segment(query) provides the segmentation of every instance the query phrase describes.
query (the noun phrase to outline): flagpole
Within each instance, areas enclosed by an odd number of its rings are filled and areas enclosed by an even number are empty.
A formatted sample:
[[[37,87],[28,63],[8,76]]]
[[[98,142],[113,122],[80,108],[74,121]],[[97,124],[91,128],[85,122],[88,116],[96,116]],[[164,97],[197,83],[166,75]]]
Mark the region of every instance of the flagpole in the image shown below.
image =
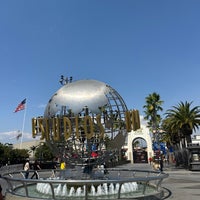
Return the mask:
[[[24,112],[23,121],[21,133],[21,137],[20,148],[21,150],[22,146],[23,136],[25,123],[26,113],[27,107],[27,103],[26,101]]]

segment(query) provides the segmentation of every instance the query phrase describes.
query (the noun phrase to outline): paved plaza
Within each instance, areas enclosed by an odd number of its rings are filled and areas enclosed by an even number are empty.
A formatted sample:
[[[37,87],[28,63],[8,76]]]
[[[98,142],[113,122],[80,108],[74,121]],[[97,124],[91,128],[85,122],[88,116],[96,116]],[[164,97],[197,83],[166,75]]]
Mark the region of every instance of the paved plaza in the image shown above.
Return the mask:
[[[175,166],[171,165],[164,165],[164,172],[169,174],[169,177],[165,179],[162,183],[162,187],[164,188],[164,198],[162,199],[166,199],[171,200],[169,199],[178,200],[199,200],[200,198],[200,171],[190,171],[180,168],[176,168]],[[144,170],[148,169],[152,169],[152,166],[148,164],[128,164],[120,166],[119,165],[120,168],[137,169],[144,169]],[[2,179],[0,179],[0,183],[3,189],[3,195],[5,195],[5,193],[7,186],[6,182]]]
[[[166,173],[170,174],[168,178],[164,180],[162,186],[167,189],[166,190],[165,195],[165,199],[184,200],[199,200],[200,198],[200,171],[191,171],[183,169],[177,169],[174,167],[170,167],[172,168],[166,168],[165,173]]]
[[[166,165],[168,164],[164,165],[164,172],[169,174],[169,177],[165,179],[162,183],[162,186],[165,190],[164,189],[165,193],[163,200],[164,199],[171,200],[169,199],[178,200],[199,200],[200,198],[200,171],[191,171],[181,168],[177,168],[173,165]],[[129,164],[125,167],[129,167],[135,169],[153,169],[151,168],[153,167],[148,164]]]

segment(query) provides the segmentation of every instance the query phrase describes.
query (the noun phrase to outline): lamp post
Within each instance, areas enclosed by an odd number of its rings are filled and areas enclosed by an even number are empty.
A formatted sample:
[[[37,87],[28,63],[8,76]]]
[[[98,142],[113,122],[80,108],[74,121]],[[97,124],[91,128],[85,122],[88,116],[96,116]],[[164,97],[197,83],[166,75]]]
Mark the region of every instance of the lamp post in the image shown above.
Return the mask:
[[[43,147],[45,143],[44,142],[40,142],[39,146],[40,148],[40,161],[42,164],[43,160]]]
[[[156,129],[152,131],[153,133],[153,140],[152,138],[153,144],[153,150],[156,157],[160,155],[161,154],[165,153],[165,148],[164,150],[165,146],[166,145],[162,142],[161,141],[161,134],[165,132],[161,129]]]
[[[61,75],[61,77],[59,81],[61,85],[65,85],[72,82],[72,78],[73,79],[71,75],[68,79],[68,77],[64,77],[64,75]]]

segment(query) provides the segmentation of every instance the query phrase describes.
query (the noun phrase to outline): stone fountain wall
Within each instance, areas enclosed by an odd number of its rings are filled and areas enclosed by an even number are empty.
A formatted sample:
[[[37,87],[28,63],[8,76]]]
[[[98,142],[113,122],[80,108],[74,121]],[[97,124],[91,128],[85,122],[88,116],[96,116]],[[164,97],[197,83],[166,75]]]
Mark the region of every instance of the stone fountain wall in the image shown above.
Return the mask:
[[[24,197],[20,196],[13,195],[10,193],[6,193],[5,198],[5,200],[33,200],[33,198]],[[39,198],[38,200],[40,200]]]

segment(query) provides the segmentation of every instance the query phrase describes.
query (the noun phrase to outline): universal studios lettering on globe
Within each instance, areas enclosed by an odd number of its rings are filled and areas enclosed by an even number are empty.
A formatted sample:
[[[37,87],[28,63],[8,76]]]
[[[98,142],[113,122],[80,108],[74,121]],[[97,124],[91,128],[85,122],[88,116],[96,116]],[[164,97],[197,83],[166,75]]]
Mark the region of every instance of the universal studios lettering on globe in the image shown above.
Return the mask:
[[[91,139],[93,137],[98,135],[99,138],[104,138],[105,130],[105,125],[106,124],[102,123],[101,116],[99,113],[96,117],[87,115],[83,117],[79,117],[78,115],[73,117],[66,117],[66,116],[50,118],[36,117],[38,118],[32,118],[32,137],[34,138],[37,136],[41,136],[40,138],[41,140],[45,139],[47,141],[52,140],[57,141],[64,140],[62,139],[68,140],[72,135],[76,137],[78,140],[84,133],[84,135],[87,139]],[[125,111],[125,121],[121,123],[126,127],[127,132],[131,132],[132,130],[134,131],[140,128],[140,123],[139,112],[140,111],[136,110]]]

